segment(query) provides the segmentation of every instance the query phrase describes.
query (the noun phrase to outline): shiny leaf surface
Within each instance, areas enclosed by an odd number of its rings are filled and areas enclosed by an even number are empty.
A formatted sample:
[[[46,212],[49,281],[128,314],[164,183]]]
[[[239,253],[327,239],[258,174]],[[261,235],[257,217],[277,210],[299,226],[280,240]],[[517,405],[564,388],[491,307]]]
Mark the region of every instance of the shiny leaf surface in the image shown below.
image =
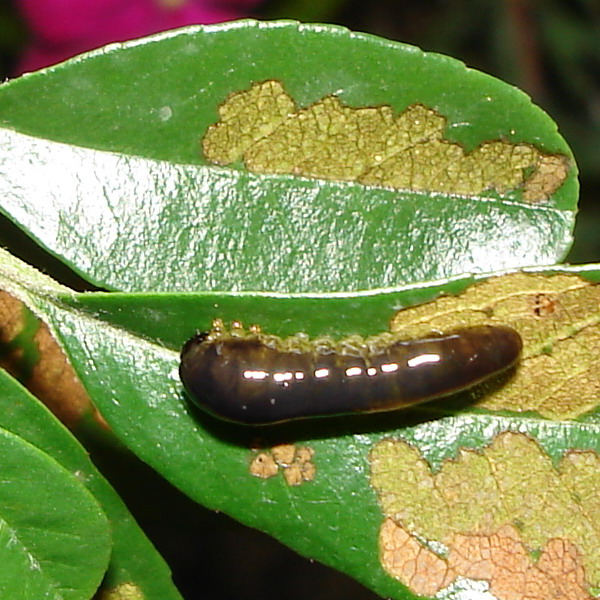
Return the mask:
[[[420,452],[412,469],[420,469],[423,459],[434,469],[470,448],[477,451],[500,442],[509,431],[536,441],[531,451],[545,464],[550,456],[555,462],[572,451],[598,456],[597,411],[589,412],[584,421],[546,420],[533,413],[498,412],[468,408],[469,398],[464,396],[382,416],[368,415],[342,419],[325,419],[270,428],[246,428],[223,423],[195,410],[187,401],[177,374],[179,345],[197,328],[203,329],[213,316],[248,319],[257,314],[264,329],[284,335],[302,328],[312,335],[326,332],[338,336],[356,332],[373,333],[383,328],[399,307],[435,299],[441,293],[459,293],[476,283],[472,277],[374,294],[300,297],[295,298],[249,294],[75,294],[43,284],[34,273],[29,278],[9,260],[4,263],[2,285],[30,302],[52,325],[89,392],[117,434],[139,456],[194,499],[271,534],[302,553],[349,573],[385,597],[410,598],[424,590],[380,558],[380,545],[391,534],[396,540],[401,533],[386,521],[387,505],[379,503],[377,496],[386,484],[371,482],[374,447],[388,439],[401,439]],[[570,501],[543,496],[543,501],[556,512],[552,527],[564,525],[564,543],[578,543],[577,529],[567,528]],[[432,543],[458,544],[470,530],[462,528],[459,514],[452,516],[456,538],[445,538],[435,530],[425,532]],[[589,589],[597,578],[590,566],[590,550],[581,545],[585,577],[582,589]],[[600,270],[561,269],[594,282],[600,281]],[[464,577],[465,571],[454,559],[446,566],[443,552],[436,554],[445,569]],[[518,548],[523,541],[510,530],[494,532]],[[513,500],[540,488],[539,482],[515,491]],[[539,477],[554,477],[553,467],[540,466]],[[461,583],[473,594],[480,588],[476,580]],[[523,496],[534,510],[543,510],[534,496]],[[404,545],[390,559],[402,565]],[[535,522],[526,521],[525,533],[536,528]],[[470,481],[467,463],[461,481]],[[498,559],[498,573],[508,567]],[[441,588],[456,584],[440,579]],[[440,513],[432,499],[431,511]],[[496,574],[489,584],[498,586]],[[547,547],[541,539],[540,552]]]
[[[288,292],[349,291],[391,286],[465,273],[558,262],[570,247],[578,189],[573,156],[551,120],[520,91],[447,57],[333,26],[245,21],[216,26],[189,28],[103,49],[0,86],[0,210],[41,244],[97,286],[124,291],[253,290]],[[324,135],[328,155],[315,163],[338,174],[330,178],[297,175],[305,172],[296,164],[289,173],[256,173],[238,161],[227,167],[211,164],[202,156],[201,141],[228,97],[264,80],[280,81],[300,112],[333,95],[345,108],[321,117],[353,124],[352,110],[366,107],[366,117],[379,110],[386,120],[412,106],[423,106],[440,117],[440,127],[419,160],[410,138],[393,173],[414,162],[415,171],[409,178],[419,189],[392,189],[388,185],[339,180],[338,157],[350,148],[349,165],[366,158],[360,123],[344,133],[344,144]],[[500,192],[490,188],[466,194],[463,180],[479,168],[477,161],[450,185],[438,176],[456,168],[455,154],[473,153],[500,143],[532,148],[564,166],[566,179],[544,202],[526,202],[522,186]],[[537,168],[542,182],[552,178],[552,164]],[[290,145],[301,145],[315,133],[292,137]]]

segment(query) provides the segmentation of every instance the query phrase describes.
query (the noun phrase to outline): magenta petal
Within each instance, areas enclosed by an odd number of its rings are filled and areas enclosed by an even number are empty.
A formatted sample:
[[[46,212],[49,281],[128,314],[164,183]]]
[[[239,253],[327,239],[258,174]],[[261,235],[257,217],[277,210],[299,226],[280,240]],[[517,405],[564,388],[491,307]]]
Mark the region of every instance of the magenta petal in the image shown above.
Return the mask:
[[[33,70],[55,63],[82,52],[113,42],[137,38],[157,32],[193,24],[206,24],[238,19],[248,16],[248,8],[259,4],[261,0],[237,0],[232,2],[213,0],[188,0],[172,8],[164,0],[56,0],[19,0],[19,6],[34,36],[33,44],[22,58],[18,72]]]

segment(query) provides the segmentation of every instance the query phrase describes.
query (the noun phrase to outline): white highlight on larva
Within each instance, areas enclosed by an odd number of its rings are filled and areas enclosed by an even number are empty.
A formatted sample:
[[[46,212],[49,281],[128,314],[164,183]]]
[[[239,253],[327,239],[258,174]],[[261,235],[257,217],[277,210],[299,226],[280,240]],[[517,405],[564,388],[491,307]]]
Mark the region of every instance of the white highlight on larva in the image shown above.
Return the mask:
[[[259,370],[246,370],[243,372],[243,376],[245,379],[256,380],[263,380],[268,378],[269,374],[267,371]]]
[[[293,373],[291,372],[277,372],[273,374],[273,378],[275,382],[279,383],[292,380],[293,378]]]
[[[410,358],[407,362],[408,367],[417,367],[423,364],[434,363],[440,362],[441,358],[440,354],[433,353],[431,354],[424,354]]]
[[[346,376],[351,377],[361,375],[363,371],[361,367],[355,366],[353,367],[349,367],[345,372]]]
[[[412,358],[407,361],[407,366],[413,368],[425,364],[440,362],[441,356],[436,353],[427,353]],[[294,380],[304,380],[305,374],[300,371],[295,372],[286,371],[272,373],[272,380],[277,383],[284,383]],[[248,380],[263,381],[269,378],[271,375],[268,371],[260,370],[244,370],[243,375],[244,379]],[[399,370],[400,366],[398,363],[386,363],[379,366],[382,373],[393,373]],[[363,368],[356,366],[352,366],[345,370],[346,377],[355,377],[363,374]],[[315,378],[320,379],[330,376],[330,369],[326,368],[319,368],[314,371]],[[365,371],[367,375],[372,377],[377,374],[377,367],[368,367]]]

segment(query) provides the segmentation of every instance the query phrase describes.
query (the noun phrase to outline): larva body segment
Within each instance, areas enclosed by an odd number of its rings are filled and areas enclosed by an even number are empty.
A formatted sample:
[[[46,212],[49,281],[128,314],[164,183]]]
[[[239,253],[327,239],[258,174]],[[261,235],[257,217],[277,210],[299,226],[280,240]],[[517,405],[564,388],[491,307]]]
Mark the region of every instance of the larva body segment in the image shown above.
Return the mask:
[[[393,334],[383,334],[362,340],[357,336],[336,342],[326,338],[311,342],[302,334],[284,340],[261,333],[256,327],[247,332],[237,324],[228,332],[219,323],[212,332],[195,336],[184,345],[181,355],[180,377],[189,395],[202,408],[220,418],[246,424],[270,424],[294,419],[359,412],[391,411],[453,393],[470,387],[514,364],[522,350],[522,341],[518,333],[511,328],[500,326],[476,326],[459,329],[447,334],[412,340],[395,340]]]

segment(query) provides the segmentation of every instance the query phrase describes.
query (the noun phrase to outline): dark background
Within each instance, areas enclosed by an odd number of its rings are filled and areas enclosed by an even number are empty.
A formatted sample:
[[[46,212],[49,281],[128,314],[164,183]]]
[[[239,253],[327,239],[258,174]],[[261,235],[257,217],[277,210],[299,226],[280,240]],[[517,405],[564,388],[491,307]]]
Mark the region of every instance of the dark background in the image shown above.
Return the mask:
[[[471,66],[519,86],[554,118],[574,152],[580,168],[581,194],[574,246],[566,261],[574,263],[600,262],[600,212],[598,202],[600,185],[600,1],[596,0],[385,0],[270,0],[258,5],[251,14],[240,12],[240,17],[283,18],[334,23],[416,45],[425,50],[449,54]],[[99,461],[122,466],[114,475],[114,481],[142,525],[172,567],[176,583],[187,600],[298,600],[302,598],[360,600],[376,597],[354,581],[320,565],[304,560],[263,534],[241,526],[225,516],[212,513],[196,506],[132,458],[124,470],[122,459],[105,453]],[[3,80],[15,74],[22,54],[35,37],[14,0],[0,0],[0,76]],[[37,254],[23,235],[0,220],[0,243],[24,247],[17,254]],[[66,279],[63,273],[52,260],[46,267],[56,278]]]

